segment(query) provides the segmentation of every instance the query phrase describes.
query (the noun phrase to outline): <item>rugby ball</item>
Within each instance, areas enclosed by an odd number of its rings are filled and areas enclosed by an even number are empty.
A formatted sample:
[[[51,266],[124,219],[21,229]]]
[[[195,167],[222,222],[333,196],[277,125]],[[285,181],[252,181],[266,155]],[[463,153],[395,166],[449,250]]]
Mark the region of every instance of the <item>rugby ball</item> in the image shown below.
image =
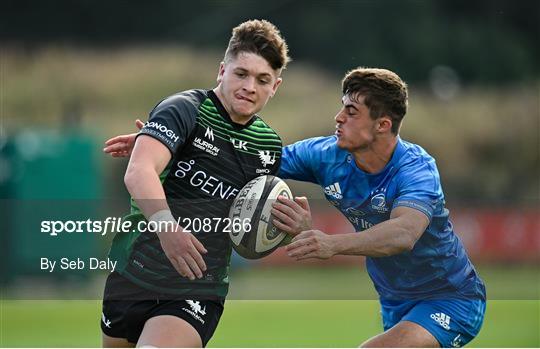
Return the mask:
[[[287,235],[275,227],[272,222],[273,218],[271,214],[272,205],[280,194],[288,198],[292,198],[292,194],[289,187],[284,181],[277,177],[269,175],[265,175],[256,178],[247,183],[241,190],[236,197],[229,211],[229,217],[231,225],[228,231],[234,250],[243,257],[249,259],[258,259],[266,256],[278,248]]]

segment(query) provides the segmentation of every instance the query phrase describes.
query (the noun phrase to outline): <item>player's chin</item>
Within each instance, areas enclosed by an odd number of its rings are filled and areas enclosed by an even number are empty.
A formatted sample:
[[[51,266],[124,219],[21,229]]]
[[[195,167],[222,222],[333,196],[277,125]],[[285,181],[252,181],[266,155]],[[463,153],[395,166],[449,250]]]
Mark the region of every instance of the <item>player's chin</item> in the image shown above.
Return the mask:
[[[250,117],[257,113],[262,109],[260,108],[258,108],[254,105],[246,106],[248,105],[241,105],[243,106],[239,106],[236,108],[236,112],[240,115],[244,116],[245,117]]]
[[[338,135],[336,144],[339,148],[344,149],[348,148],[346,147],[347,143],[343,136],[339,137]]]

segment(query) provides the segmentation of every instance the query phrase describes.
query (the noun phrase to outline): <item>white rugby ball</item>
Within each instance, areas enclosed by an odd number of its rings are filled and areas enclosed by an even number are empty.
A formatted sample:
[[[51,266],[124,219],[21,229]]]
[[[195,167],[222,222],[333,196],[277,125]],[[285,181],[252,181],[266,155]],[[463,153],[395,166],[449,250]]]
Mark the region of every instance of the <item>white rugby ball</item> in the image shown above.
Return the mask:
[[[256,259],[261,258],[269,254],[279,247],[282,241],[287,237],[286,233],[281,231],[272,224],[273,218],[271,214],[272,205],[280,194],[288,198],[292,198],[292,194],[287,184],[279,178],[271,175],[257,177],[245,185],[236,197],[229,211],[229,217],[232,223],[229,230],[229,236],[232,242],[232,246],[238,254],[245,258],[252,259]]]

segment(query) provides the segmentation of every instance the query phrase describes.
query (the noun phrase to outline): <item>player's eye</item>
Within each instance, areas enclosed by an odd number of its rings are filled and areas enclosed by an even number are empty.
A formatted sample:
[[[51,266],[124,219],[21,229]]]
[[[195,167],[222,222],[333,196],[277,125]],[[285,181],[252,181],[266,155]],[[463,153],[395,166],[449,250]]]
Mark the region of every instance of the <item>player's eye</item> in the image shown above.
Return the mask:
[[[235,75],[240,78],[244,78],[246,75],[245,73],[241,72],[236,72]]]
[[[259,83],[263,85],[265,85],[269,83],[269,80],[265,79],[259,79]]]

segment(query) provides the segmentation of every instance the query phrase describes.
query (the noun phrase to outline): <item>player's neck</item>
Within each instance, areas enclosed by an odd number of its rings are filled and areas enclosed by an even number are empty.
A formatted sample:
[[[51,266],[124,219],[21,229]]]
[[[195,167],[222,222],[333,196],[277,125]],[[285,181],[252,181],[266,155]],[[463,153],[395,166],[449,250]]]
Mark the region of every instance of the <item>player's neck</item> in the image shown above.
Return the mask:
[[[378,139],[371,143],[367,148],[358,150],[352,153],[356,164],[359,168],[368,173],[373,174],[378,173],[383,170],[391,159],[397,144],[397,137],[393,136]]]

